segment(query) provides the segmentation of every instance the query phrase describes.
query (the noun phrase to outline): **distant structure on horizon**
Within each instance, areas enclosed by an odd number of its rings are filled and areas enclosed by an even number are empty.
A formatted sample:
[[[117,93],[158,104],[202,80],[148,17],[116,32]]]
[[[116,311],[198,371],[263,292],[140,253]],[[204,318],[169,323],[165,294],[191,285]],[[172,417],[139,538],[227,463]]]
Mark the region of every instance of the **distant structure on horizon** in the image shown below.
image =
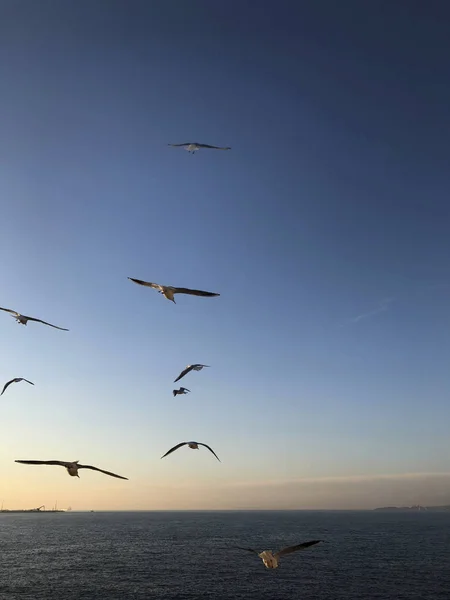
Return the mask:
[[[446,511],[450,511],[450,505],[436,506],[428,506],[428,507],[420,505],[414,505],[409,507],[405,506],[400,507],[392,506],[381,507],[373,509],[375,511],[402,511],[407,512],[414,511],[412,512],[427,511],[440,511],[444,512]]]
[[[58,512],[58,513],[71,511],[72,509],[70,506],[66,509],[57,509],[57,501],[52,509],[46,510],[45,505],[40,506],[35,508],[25,509],[4,509],[4,503],[3,500],[0,509],[0,513],[51,513]]]

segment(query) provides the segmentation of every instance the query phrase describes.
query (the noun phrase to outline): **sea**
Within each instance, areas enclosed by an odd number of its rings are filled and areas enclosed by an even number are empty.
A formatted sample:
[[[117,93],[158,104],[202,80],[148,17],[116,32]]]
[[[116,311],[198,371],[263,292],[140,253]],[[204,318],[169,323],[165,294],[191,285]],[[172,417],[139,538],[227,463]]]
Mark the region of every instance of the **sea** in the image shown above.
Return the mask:
[[[414,512],[332,511],[124,512],[44,513],[0,514],[0,600],[254,600],[450,600],[450,513]],[[236,546],[275,550],[312,539],[323,539],[323,543],[282,558],[278,569],[268,570],[256,555],[240,550]]]

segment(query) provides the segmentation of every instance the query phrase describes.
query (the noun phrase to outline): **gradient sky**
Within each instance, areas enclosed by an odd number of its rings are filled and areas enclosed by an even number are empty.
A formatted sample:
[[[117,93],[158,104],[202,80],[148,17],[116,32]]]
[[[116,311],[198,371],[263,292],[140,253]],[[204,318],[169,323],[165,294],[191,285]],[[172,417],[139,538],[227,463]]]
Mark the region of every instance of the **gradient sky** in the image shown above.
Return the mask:
[[[0,314],[2,381],[21,376],[36,383],[12,385],[1,398],[0,498],[8,508],[57,504],[78,509],[249,508],[370,508],[380,504],[450,503],[450,201],[450,87],[448,75],[450,9],[446,2],[389,1],[201,1],[1,0],[0,9],[0,167],[2,285],[0,305],[71,329],[66,333],[34,323],[22,328],[6,313]],[[127,483],[84,470],[76,480],[59,468],[17,465],[14,459],[81,460],[130,477]],[[175,305],[126,277],[221,292],[214,300],[180,295]],[[191,395],[172,398],[173,380],[186,365],[198,361],[212,366],[182,380]],[[212,445],[223,464],[206,451],[182,450],[161,461],[160,456],[176,443],[193,439]],[[200,151],[193,156],[168,144],[189,141],[232,147],[230,152]]]

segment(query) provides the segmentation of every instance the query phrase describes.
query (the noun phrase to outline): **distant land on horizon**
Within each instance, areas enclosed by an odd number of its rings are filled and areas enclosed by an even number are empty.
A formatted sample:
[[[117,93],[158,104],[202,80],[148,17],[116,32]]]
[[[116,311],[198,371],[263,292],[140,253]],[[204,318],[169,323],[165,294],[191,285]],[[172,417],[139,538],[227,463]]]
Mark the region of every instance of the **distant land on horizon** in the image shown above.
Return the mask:
[[[450,511],[450,505],[434,506],[427,506],[415,505],[410,507],[406,506],[399,507],[393,506],[380,507],[372,510],[379,511],[417,511],[415,512],[422,511],[442,511],[440,512]]]
[[[356,509],[255,509],[125,509],[121,510],[115,509],[82,509],[78,510],[71,507],[64,509],[57,508],[56,506],[51,509],[47,509],[43,506],[38,508],[24,509],[0,509],[0,514],[25,513],[61,513],[74,512],[78,513],[111,512],[128,512],[132,513],[139,512],[169,512],[182,513],[186,512],[199,513],[211,512],[215,513],[230,512],[374,512],[372,511],[383,512],[421,512],[425,511],[438,512],[450,512],[450,504],[446,505],[432,506],[412,505],[414,506],[386,506],[374,508]]]

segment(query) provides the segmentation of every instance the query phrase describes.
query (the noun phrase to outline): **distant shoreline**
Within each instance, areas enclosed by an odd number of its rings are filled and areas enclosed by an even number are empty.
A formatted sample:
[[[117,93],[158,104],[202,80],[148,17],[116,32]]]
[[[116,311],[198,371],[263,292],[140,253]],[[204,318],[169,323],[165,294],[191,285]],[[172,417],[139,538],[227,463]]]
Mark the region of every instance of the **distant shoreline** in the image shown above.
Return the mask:
[[[68,509],[0,509],[0,514],[37,513],[63,513],[67,512],[78,513],[183,513],[271,513],[276,512],[283,513],[296,512],[333,513],[376,512],[450,512],[450,505],[436,506],[417,506],[387,506],[374,508],[356,509],[251,509],[100,509]]]
[[[1,511],[0,509],[0,514],[3,513],[15,513],[13,514],[20,513],[56,513],[54,512],[61,513],[66,512],[66,510],[60,509],[38,510],[40,509],[2,509]]]
[[[406,512],[422,512],[426,511],[437,512],[446,512],[450,511],[450,505],[436,506],[427,506],[427,507],[419,505],[409,506],[411,507],[403,506],[402,507],[390,506],[383,507],[372,509],[375,511],[383,511],[387,512],[392,511],[399,512],[397,511]]]

